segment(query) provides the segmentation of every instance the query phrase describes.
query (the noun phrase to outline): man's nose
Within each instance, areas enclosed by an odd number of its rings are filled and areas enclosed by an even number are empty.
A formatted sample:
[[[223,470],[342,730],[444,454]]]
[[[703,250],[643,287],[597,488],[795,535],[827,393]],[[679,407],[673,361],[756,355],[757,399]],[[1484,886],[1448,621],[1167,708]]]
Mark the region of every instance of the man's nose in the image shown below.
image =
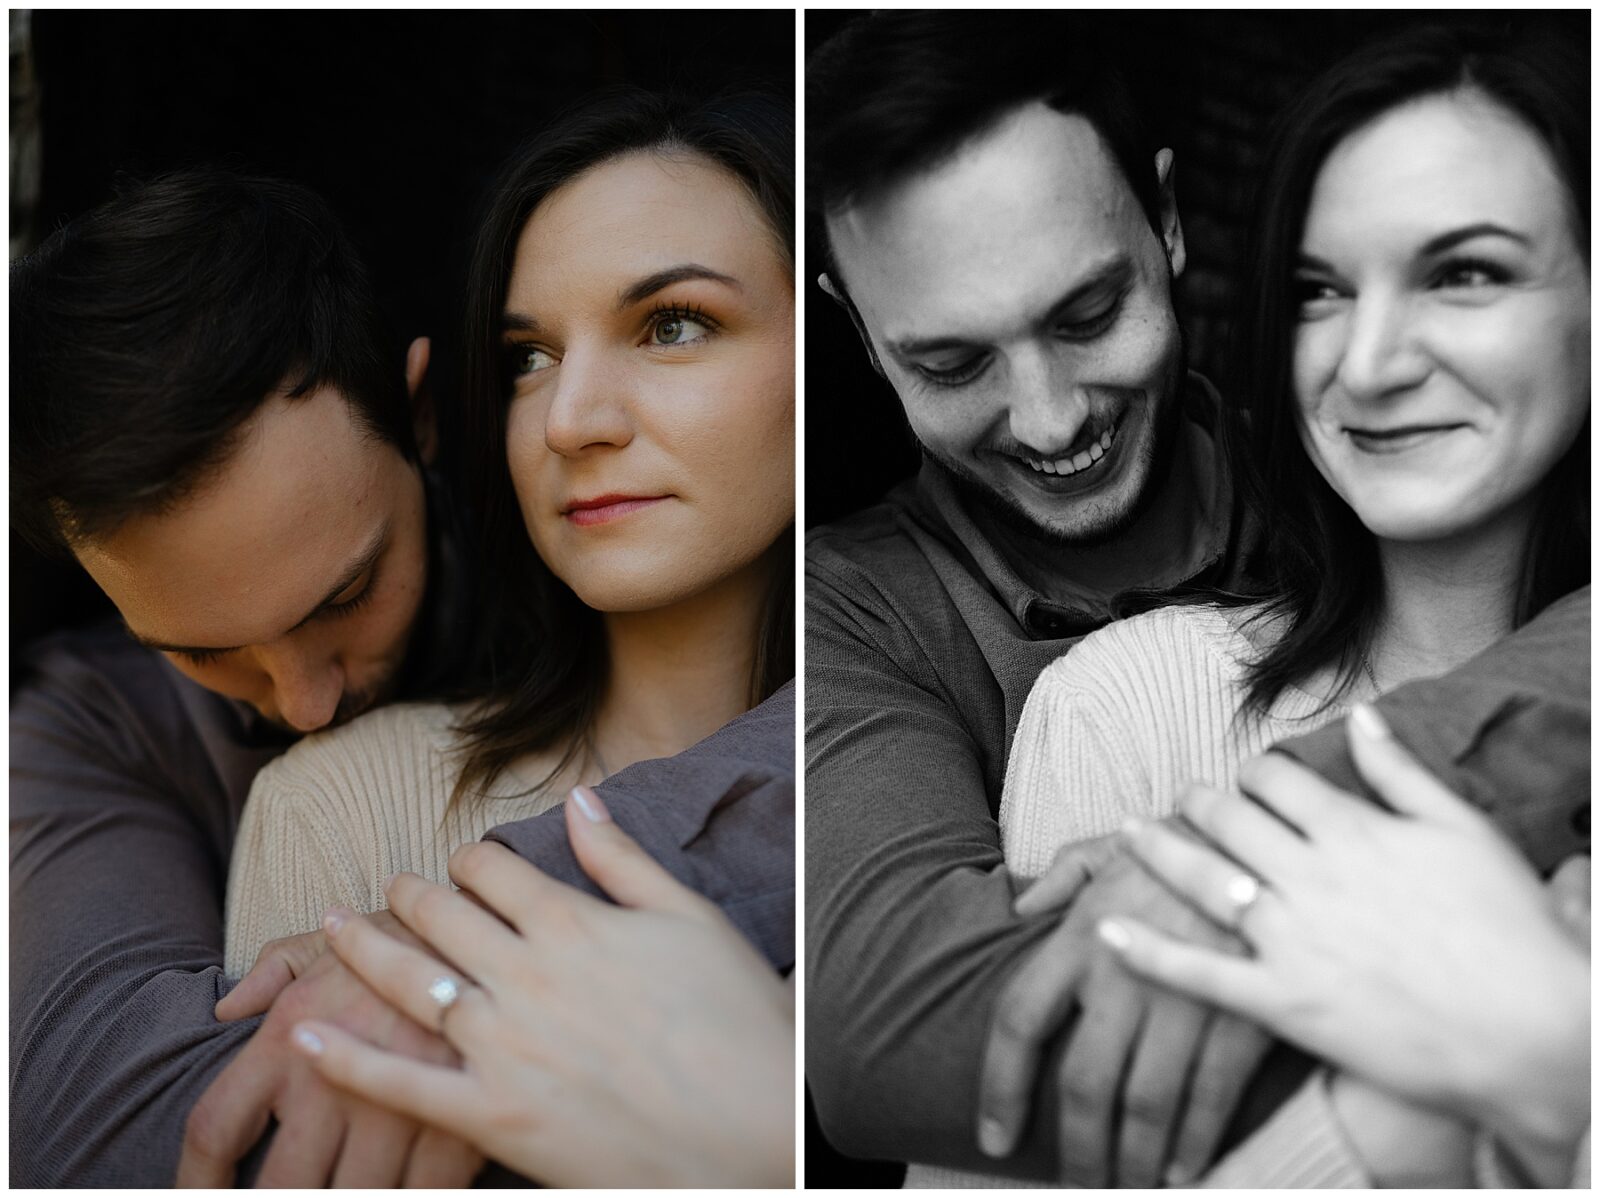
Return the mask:
[[[546,415],[545,438],[547,447],[558,455],[571,457],[592,446],[600,445],[623,446],[632,439],[632,424],[628,405],[629,383],[627,372],[616,365],[602,347],[571,346],[561,364],[554,395]]]
[[[1370,291],[1356,298],[1347,316],[1336,374],[1337,385],[1356,403],[1378,401],[1420,385],[1431,370],[1428,357],[1419,346],[1411,321],[1411,312],[1403,297]]]
[[[345,677],[343,666],[335,655],[325,651],[314,651],[309,647],[286,642],[258,649],[262,665],[272,682],[274,704],[282,720],[298,731],[311,732],[328,725],[333,719],[344,691]]]
[[[1011,361],[1011,393],[1009,409],[1009,427],[1012,438],[1043,458],[1057,457],[1064,453],[1078,436],[1090,411],[1087,398],[1076,384],[1075,374],[1053,355],[1038,348],[1028,347],[1013,354]]]

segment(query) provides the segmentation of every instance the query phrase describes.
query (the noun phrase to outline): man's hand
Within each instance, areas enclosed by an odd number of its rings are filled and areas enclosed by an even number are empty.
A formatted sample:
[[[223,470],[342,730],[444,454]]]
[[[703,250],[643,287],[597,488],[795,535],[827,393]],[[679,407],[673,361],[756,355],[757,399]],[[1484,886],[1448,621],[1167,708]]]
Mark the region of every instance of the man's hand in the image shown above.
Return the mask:
[[[1245,1085],[1270,1045],[1270,1038],[1252,1024],[1142,982],[1130,975],[1096,934],[1096,924],[1111,913],[1133,913],[1187,938],[1240,953],[1242,946],[1165,889],[1124,853],[1091,870],[1071,854],[1063,854],[1034,890],[1069,897],[1072,903],[1059,927],[1039,945],[1005,987],[992,1016],[980,1087],[979,1140],[985,1151],[1000,1157],[1014,1149],[1028,1118],[1034,1084],[1046,1047],[1076,1008],[1080,1013],[1059,1066],[1059,1158],[1062,1181],[1084,1187],[1146,1187],[1196,1178],[1211,1160]],[[1019,899],[1026,912],[1042,909]],[[1051,881],[1059,871],[1069,878]]]
[[[279,1128],[256,1183],[260,1186],[460,1187],[469,1184],[484,1162],[480,1154],[456,1138],[332,1088],[289,1043],[294,1024],[308,1017],[330,1022],[369,1042],[423,1061],[455,1065],[459,1058],[441,1038],[406,1018],[377,995],[332,954],[324,952],[321,932],[274,942],[265,948],[250,973],[218,1006],[218,1018],[240,1018],[271,1005],[258,1031],[203,1095],[190,1114],[176,1184],[187,1187],[225,1187],[232,1183],[237,1162],[254,1146],[274,1117]],[[365,918],[408,943],[419,944],[387,911]]]
[[[230,992],[215,1005],[215,1016],[220,1021],[234,1021],[266,1012],[288,984],[305,975],[328,948],[325,932],[318,931],[272,940],[263,946],[250,970]],[[368,917],[377,926],[386,928],[399,924],[386,910]]]

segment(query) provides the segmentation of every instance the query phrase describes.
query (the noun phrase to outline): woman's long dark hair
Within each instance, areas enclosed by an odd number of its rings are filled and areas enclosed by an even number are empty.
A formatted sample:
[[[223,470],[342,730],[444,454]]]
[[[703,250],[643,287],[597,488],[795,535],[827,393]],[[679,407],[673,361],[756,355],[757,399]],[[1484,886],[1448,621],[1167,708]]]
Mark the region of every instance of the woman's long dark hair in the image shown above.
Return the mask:
[[[1383,593],[1376,542],[1311,461],[1300,439],[1291,377],[1296,304],[1292,284],[1311,192],[1324,160],[1342,140],[1391,108],[1418,97],[1466,89],[1480,93],[1517,116],[1543,140],[1569,192],[1571,217],[1584,259],[1588,260],[1589,126],[1587,66],[1571,37],[1535,21],[1524,26],[1423,27],[1393,35],[1352,55],[1325,73],[1281,119],[1270,142],[1246,259],[1249,269],[1232,350],[1232,391],[1246,407],[1248,424],[1233,423],[1228,451],[1238,465],[1244,499],[1266,515],[1267,618],[1286,617],[1287,632],[1250,668],[1246,709],[1264,713],[1287,686],[1331,665],[1339,667],[1340,689],[1349,685],[1369,649]],[[1518,625],[1589,578],[1589,434],[1587,420],[1574,445],[1539,486],[1531,541],[1526,549],[1515,617]]]
[[[591,168],[629,152],[650,151],[700,156],[728,170],[747,186],[793,268],[793,117],[788,105],[769,96],[748,94],[691,104],[630,88],[591,98],[524,143],[509,161],[490,192],[468,274],[463,430],[466,439],[467,489],[480,527],[479,560],[485,583],[485,614],[470,692],[481,701],[461,726],[467,760],[455,795],[488,788],[518,756],[560,745],[564,750],[551,778],[577,757],[597,713],[609,667],[602,618],[546,567],[531,545],[507,468],[505,430],[511,382],[503,365],[502,318],[516,243],[530,215],[551,193]],[[793,525],[766,554],[773,569],[761,621],[749,701],[758,703],[794,675]]]

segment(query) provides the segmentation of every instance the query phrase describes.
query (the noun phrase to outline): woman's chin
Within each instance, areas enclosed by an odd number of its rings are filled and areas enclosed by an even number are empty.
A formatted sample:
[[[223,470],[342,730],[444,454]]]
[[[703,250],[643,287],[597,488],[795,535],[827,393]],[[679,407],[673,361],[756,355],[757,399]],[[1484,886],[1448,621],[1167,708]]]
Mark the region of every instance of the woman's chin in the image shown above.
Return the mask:
[[[1358,507],[1357,515],[1370,533],[1380,540],[1402,543],[1420,544],[1451,541],[1470,534],[1491,522],[1494,513],[1480,513],[1468,511],[1463,506],[1432,502],[1413,506],[1363,510]]]
[[[578,579],[562,578],[582,602],[593,610],[608,614],[626,614],[660,610],[674,605],[706,589],[704,582],[693,578],[674,577],[670,570],[653,570],[643,572],[623,571],[594,573]]]

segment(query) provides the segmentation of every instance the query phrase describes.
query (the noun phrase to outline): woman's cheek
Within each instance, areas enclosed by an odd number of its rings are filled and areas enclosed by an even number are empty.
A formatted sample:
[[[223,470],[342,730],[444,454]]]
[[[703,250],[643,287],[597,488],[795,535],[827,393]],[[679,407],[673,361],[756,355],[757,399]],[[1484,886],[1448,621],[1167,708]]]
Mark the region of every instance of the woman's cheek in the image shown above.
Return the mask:
[[[508,412],[505,437],[508,467],[514,489],[525,511],[535,494],[542,461],[548,452],[544,442],[542,406],[529,398],[513,399]]]

